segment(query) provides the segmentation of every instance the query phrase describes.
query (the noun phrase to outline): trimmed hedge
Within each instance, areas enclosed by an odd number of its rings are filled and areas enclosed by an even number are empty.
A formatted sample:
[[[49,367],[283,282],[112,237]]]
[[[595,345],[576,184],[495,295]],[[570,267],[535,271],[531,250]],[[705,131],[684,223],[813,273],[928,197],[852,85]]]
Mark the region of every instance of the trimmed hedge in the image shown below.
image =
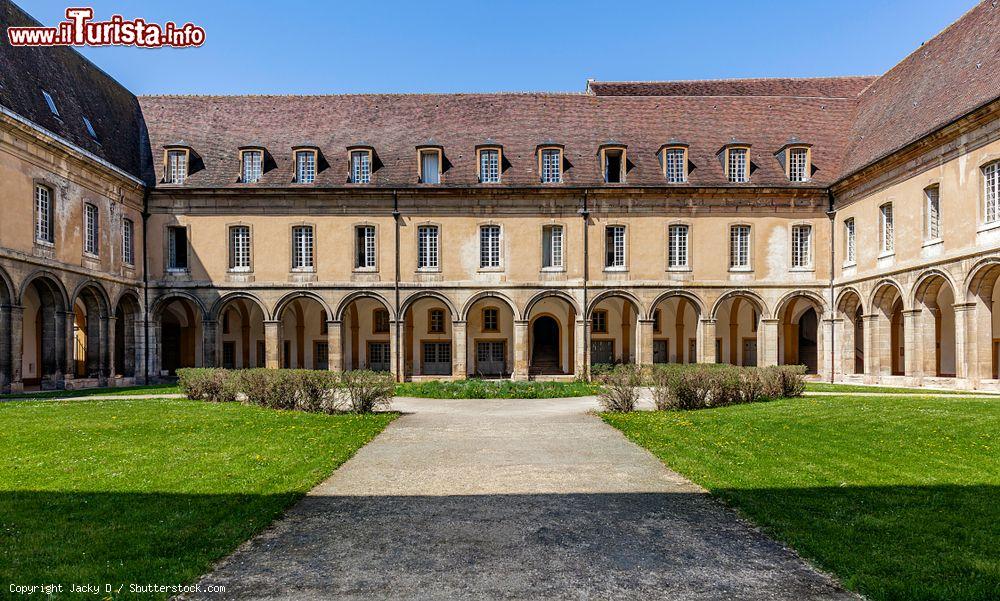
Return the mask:
[[[213,402],[241,402],[245,404],[271,408],[311,412],[332,413],[344,412],[367,413],[380,409],[388,409],[393,395],[394,381],[390,374],[363,370],[343,373],[317,370],[267,369],[230,370],[218,368],[186,368],[177,370],[179,384],[189,399]]]
[[[746,403],[763,402],[776,399],[801,396],[804,390],[805,366],[742,367],[716,364],[660,365],[650,367],[648,381],[656,407],[660,410],[697,409]]]
[[[471,378],[451,381],[435,380],[401,383],[396,386],[396,396],[444,399],[531,399],[577,397],[598,394],[601,389],[599,385],[577,380],[571,382],[492,380]]]

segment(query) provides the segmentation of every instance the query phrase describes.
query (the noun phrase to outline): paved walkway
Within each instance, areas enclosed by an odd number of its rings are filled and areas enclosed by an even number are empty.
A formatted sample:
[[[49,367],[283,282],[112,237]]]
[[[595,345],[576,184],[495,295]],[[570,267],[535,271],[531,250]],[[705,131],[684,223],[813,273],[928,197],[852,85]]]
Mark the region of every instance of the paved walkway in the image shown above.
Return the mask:
[[[244,544],[201,582],[225,585],[226,594],[206,594],[211,599],[749,599],[857,599],[783,547],[768,539],[696,487],[588,412],[594,398],[539,400],[455,400],[399,399],[394,408],[407,412],[261,535]]]

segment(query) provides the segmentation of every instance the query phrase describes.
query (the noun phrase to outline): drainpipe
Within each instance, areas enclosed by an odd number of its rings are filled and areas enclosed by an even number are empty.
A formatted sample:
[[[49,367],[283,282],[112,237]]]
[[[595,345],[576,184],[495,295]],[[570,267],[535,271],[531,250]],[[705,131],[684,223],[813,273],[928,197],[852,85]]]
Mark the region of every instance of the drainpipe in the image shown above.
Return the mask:
[[[831,313],[831,318],[835,320],[836,314],[834,284],[834,277],[836,260],[835,245],[835,222],[836,212],[834,209],[834,196],[832,192],[828,190],[828,208],[827,215],[830,221],[830,246],[831,268],[829,290],[829,305]],[[835,374],[837,367],[835,363],[836,327],[831,320],[830,342],[829,351],[831,358],[831,367],[829,379],[832,384],[835,380]]]
[[[589,219],[588,192],[585,188],[583,195],[583,205],[579,212],[583,220],[584,232],[583,259],[583,297],[582,316],[585,322],[583,342],[584,366],[584,372],[582,375],[588,382],[590,378],[589,366],[590,333],[586,323],[589,317],[588,312],[589,303],[588,296],[589,264]]]
[[[401,215],[398,205],[398,191],[394,189],[392,193],[393,195],[393,208],[392,215],[394,219],[395,227],[395,258],[394,281],[394,302],[395,306],[394,310],[396,315],[394,336],[396,342],[395,346],[396,352],[396,372],[393,376],[399,381],[401,381],[402,368],[400,351],[401,347],[399,318],[400,300],[400,227]]]
[[[147,240],[148,224],[148,219],[150,215],[148,211],[148,203],[149,191],[148,187],[144,187],[143,194],[142,233],[143,267],[142,279],[143,297],[143,312],[144,338],[143,345],[144,351],[142,356],[143,362],[142,373],[146,384],[149,384],[149,380],[150,376],[149,371],[150,351],[149,342],[149,316],[148,273],[148,244]]]

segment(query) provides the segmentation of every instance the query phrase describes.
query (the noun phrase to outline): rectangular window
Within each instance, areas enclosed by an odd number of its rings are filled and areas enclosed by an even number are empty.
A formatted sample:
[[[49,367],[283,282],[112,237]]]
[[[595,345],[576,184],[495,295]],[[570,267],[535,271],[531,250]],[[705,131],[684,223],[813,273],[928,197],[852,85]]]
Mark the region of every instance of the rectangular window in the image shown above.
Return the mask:
[[[792,227],[792,268],[803,268],[810,267],[812,263],[811,250],[811,237],[812,227],[809,225],[797,225]]]
[[[371,179],[371,153],[365,150],[351,151],[351,183],[364,184],[370,183]]]
[[[187,153],[182,150],[170,150],[167,154],[167,171],[165,175],[165,182],[175,184],[183,184],[186,178],[187,172]]]
[[[788,166],[789,180],[793,182],[803,182],[808,181],[809,177],[808,170],[808,149],[804,148],[793,148],[788,151]]]
[[[238,272],[248,272],[251,268],[251,232],[249,226],[230,226],[229,263],[229,267],[231,271]]]
[[[42,90],[43,97],[50,111],[54,116],[59,117],[60,115],[55,103],[51,95],[46,91]]]
[[[621,149],[606,149],[604,152],[604,163],[603,167],[604,173],[604,179],[606,183],[621,183],[624,181],[625,167],[625,151]]]
[[[592,317],[592,333],[605,334],[608,332],[607,315],[607,310],[594,310]]]
[[[606,226],[606,256],[605,267],[609,269],[624,269],[626,264],[625,249],[625,226],[618,225]]]
[[[295,155],[296,163],[296,175],[295,179],[297,183],[309,184],[315,182],[316,168],[316,153],[312,151],[297,151]]]
[[[355,269],[375,269],[377,264],[376,261],[376,229],[374,225],[366,225],[356,227],[356,254]]]
[[[558,149],[546,149],[541,151],[541,168],[542,166],[541,179],[541,183],[560,183],[562,180],[562,152]]]
[[[751,230],[749,225],[733,225],[730,231],[730,269],[748,269],[750,266],[750,238]]]
[[[880,233],[881,251],[884,253],[890,253],[894,251],[894,235],[893,208],[891,203],[886,203],[880,207]]]
[[[314,232],[312,226],[294,226],[292,232],[293,236],[292,261],[292,270],[298,270],[309,271],[314,269]]]
[[[89,203],[85,205],[85,242],[84,251],[89,254],[93,255],[97,255],[99,250],[99,229],[98,210],[96,206]]]
[[[184,227],[169,227],[167,230],[168,246],[168,270],[180,271],[188,269],[187,236],[187,229]]]
[[[82,118],[89,135],[95,142],[99,142],[99,140],[96,132],[91,121],[85,116]]]
[[[421,161],[421,182],[429,184],[440,184],[440,153],[434,150],[430,151],[423,151],[420,153]]]
[[[542,255],[542,267],[548,269],[563,268],[563,227],[560,225],[543,226]]]
[[[262,174],[263,152],[258,150],[242,152],[241,182],[246,183],[255,183],[259,181]]]
[[[850,218],[844,221],[845,233],[845,242],[846,246],[845,251],[846,261],[852,264],[856,262],[856,237],[855,222],[854,218]]]
[[[984,182],[984,202],[985,200],[984,214],[985,222],[990,224],[995,222],[1000,221],[1000,161],[996,161],[983,168]]]
[[[668,226],[668,268],[684,268],[688,267],[688,226],[683,224],[676,224]]]
[[[378,334],[385,333],[389,333],[390,329],[390,323],[388,310],[382,309],[375,309],[373,313],[373,333]]]
[[[745,148],[732,148],[728,150],[728,157],[727,164],[729,181],[733,183],[745,183],[749,181],[748,157],[748,150]]]
[[[501,243],[500,239],[501,229],[499,225],[485,225],[480,227],[480,268],[499,268],[501,265]]]
[[[665,169],[666,179],[667,183],[682,183],[686,182],[686,170],[685,159],[686,151],[682,148],[673,148],[664,150]]]
[[[387,342],[368,342],[368,361],[367,368],[373,371],[389,371],[391,368],[391,357],[390,344]]]
[[[429,313],[429,322],[428,329],[429,333],[445,333],[445,328],[444,311],[440,309],[432,309]]]
[[[487,307],[483,309],[482,317],[483,319],[483,324],[482,328],[484,332],[494,332],[499,331],[498,318],[498,309],[493,307]]]
[[[122,222],[122,252],[123,262],[127,265],[134,265],[134,222],[130,219],[124,218]]]
[[[439,268],[439,231],[437,226],[425,225],[418,227],[418,269],[429,270],[435,270]]]
[[[50,189],[44,186],[38,185],[35,188],[35,209],[36,213],[35,230],[35,236],[37,241],[48,243],[54,242],[52,197]]]
[[[936,240],[941,237],[940,220],[939,186],[932,186],[924,189],[925,199],[925,239],[930,240]]]
[[[482,149],[480,152],[480,183],[500,183],[500,153],[498,149]]]
[[[662,313],[661,309],[656,309],[653,314],[653,333],[662,333]]]

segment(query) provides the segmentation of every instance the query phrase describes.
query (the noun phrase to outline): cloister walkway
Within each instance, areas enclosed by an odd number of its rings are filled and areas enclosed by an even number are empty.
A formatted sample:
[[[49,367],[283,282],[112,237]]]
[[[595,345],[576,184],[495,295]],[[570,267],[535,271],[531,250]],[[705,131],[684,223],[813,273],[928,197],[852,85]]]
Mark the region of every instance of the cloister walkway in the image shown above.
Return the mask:
[[[398,399],[394,407],[406,413],[263,533],[245,544],[202,579],[202,584],[224,585],[227,592],[206,594],[206,598],[257,599],[534,599],[624,598],[629,599],[857,599],[831,579],[813,569],[786,548],[771,540],[593,415],[594,398],[540,400],[456,400]]]

